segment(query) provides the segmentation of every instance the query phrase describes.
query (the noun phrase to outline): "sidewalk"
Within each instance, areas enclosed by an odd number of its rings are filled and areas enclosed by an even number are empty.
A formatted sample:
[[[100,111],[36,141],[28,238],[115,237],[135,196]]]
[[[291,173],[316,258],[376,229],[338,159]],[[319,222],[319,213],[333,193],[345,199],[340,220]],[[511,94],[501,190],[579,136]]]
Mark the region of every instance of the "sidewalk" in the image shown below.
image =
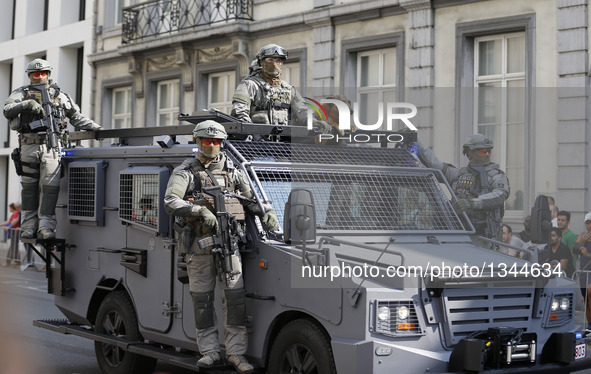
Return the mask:
[[[19,252],[21,261],[19,265],[21,272],[28,269],[33,270],[42,271],[44,263],[41,259],[37,254],[33,252],[33,264],[26,264],[26,250],[24,244],[21,242],[19,242]],[[10,244],[10,239],[8,239],[7,242],[0,242],[0,264],[4,264],[7,259],[7,256]]]

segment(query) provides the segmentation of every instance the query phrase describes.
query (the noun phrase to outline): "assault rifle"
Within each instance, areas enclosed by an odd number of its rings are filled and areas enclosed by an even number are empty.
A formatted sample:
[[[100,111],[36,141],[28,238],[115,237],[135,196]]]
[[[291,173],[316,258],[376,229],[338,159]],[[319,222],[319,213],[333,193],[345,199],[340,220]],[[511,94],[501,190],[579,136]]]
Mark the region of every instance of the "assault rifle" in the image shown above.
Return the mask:
[[[231,257],[234,253],[238,246],[238,236],[244,235],[235,235],[242,233],[239,225],[235,218],[226,211],[224,193],[221,186],[214,186],[210,187],[203,187],[202,192],[213,197],[217,220],[218,222],[217,231],[213,236],[213,248],[211,252],[216,259],[216,264],[220,280],[223,279],[228,283],[234,276],[240,274],[233,271],[232,261]]]
[[[41,92],[42,106],[46,116],[40,119],[41,120],[31,122],[30,126],[32,131],[39,131],[46,130],[46,136],[47,148],[52,150],[55,158],[56,152],[59,152],[59,144],[60,126],[61,118],[54,116],[54,107],[49,94],[46,83],[41,84],[35,84],[31,85],[32,88]]]

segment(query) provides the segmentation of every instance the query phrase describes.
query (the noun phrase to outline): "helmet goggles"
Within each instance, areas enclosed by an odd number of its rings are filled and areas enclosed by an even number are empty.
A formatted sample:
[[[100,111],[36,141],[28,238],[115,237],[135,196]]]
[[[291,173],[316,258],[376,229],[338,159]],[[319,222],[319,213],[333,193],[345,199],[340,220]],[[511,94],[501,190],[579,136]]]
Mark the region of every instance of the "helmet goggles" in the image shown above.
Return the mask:
[[[277,45],[271,45],[271,46],[264,48],[260,53],[259,58],[263,59],[269,57],[278,57],[283,59],[287,59],[288,57],[288,51],[282,47],[281,47]]]
[[[218,146],[222,143],[222,139],[208,138],[200,138],[201,140],[201,144],[205,146]]]
[[[35,71],[30,73],[30,75],[35,79],[42,79],[47,77],[48,76],[48,72],[46,71]]]
[[[485,155],[490,155],[491,153],[491,148],[480,148],[475,151],[480,155],[484,156]]]

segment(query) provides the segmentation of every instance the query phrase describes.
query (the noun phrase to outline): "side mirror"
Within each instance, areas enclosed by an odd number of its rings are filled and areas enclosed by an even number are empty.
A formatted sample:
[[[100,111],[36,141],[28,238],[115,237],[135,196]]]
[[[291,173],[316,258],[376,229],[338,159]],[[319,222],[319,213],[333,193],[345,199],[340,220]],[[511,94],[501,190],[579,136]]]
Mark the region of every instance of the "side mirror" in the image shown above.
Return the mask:
[[[531,210],[531,243],[540,244],[548,243],[552,226],[551,221],[551,214],[547,197],[543,195],[538,195],[534,205]]]
[[[296,188],[291,191],[285,206],[284,217],[284,239],[285,243],[300,244],[313,244],[316,240],[316,222],[315,209],[312,192],[306,189]]]

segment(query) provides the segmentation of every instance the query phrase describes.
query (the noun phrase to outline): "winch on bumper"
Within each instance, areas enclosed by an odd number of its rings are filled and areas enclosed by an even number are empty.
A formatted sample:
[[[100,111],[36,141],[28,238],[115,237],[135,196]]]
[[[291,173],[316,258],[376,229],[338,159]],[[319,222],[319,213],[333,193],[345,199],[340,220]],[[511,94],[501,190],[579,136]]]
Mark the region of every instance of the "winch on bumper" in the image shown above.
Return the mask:
[[[523,332],[518,342],[514,334],[508,335],[512,329],[492,328],[481,332],[482,334],[473,338],[461,340],[452,351],[423,349],[406,345],[401,341],[396,342],[378,339],[359,341],[344,339],[333,339],[332,346],[337,361],[337,373],[397,373],[418,374],[422,373],[439,374],[477,373],[481,374],[522,373],[545,373],[549,374],[570,373],[591,368],[591,334],[586,338],[583,333],[553,333],[544,345],[536,340],[536,334]]]
[[[517,373],[521,372],[536,373],[567,373],[591,367],[591,353],[587,353],[591,345],[591,334],[588,338],[581,332],[575,332],[553,333],[542,348],[542,354],[536,358],[537,337],[535,333],[526,333],[519,329],[491,328],[473,335],[470,339],[462,339],[452,352],[449,363],[449,372],[506,372]]]

